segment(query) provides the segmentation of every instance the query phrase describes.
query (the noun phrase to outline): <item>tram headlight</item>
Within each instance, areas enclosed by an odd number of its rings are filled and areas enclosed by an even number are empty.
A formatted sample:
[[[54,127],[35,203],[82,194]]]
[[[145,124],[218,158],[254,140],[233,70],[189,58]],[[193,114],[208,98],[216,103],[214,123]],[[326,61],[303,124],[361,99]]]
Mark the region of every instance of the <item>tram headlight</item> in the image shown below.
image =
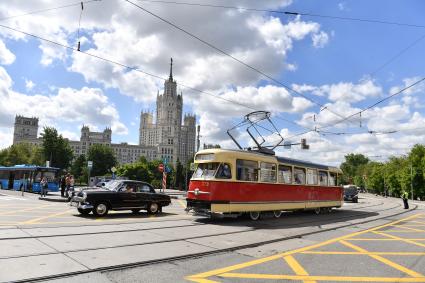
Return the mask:
[[[199,195],[199,188],[196,188],[194,191],[194,193],[196,196]]]

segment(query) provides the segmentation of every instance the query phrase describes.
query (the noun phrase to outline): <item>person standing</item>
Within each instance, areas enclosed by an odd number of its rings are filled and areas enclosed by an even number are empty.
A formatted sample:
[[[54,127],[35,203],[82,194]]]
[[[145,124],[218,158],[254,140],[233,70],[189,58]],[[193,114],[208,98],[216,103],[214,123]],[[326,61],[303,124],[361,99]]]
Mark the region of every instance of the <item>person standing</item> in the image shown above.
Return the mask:
[[[64,174],[61,178],[60,184],[61,186],[61,197],[64,197],[65,195],[66,182],[66,178]]]
[[[403,191],[402,194],[402,198],[404,205],[404,209],[409,209],[408,199],[408,195],[409,195],[407,191]]]
[[[69,193],[70,187],[71,176],[70,173],[68,173],[65,179],[66,189],[66,197],[69,197]]]
[[[41,197],[45,197],[47,194],[48,187],[48,183],[46,177],[43,177],[40,183],[41,191]]]

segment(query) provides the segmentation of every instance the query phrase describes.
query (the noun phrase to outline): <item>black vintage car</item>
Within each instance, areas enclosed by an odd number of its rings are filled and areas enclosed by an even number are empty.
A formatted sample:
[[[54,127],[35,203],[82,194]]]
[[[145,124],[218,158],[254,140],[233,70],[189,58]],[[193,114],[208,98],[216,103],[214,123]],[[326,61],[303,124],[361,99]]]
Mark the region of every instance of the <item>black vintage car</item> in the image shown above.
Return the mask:
[[[130,210],[134,213],[138,213],[142,209],[147,211],[152,214],[162,211],[162,207],[167,206],[172,202],[168,195],[156,193],[151,185],[140,181],[124,180],[114,180],[109,182],[102,188],[85,188],[72,197],[70,205],[78,208],[79,213],[86,215],[92,212],[97,216],[106,216],[109,210]]]

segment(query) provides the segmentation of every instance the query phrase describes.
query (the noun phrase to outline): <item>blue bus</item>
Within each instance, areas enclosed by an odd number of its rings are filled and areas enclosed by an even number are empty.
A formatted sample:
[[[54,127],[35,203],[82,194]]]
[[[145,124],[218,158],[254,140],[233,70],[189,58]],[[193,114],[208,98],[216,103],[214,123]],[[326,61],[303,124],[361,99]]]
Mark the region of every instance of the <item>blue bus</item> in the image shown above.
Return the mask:
[[[17,165],[10,167],[0,167],[0,189],[9,190],[15,190],[19,191],[23,189],[24,190],[30,192],[38,193],[41,191],[40,182],[44,176],[47,178],[48,184],[48,191],[54,192],[58,191],[60,186],[58,178],[59,168],[49,167],[45,167],[33,165]]]

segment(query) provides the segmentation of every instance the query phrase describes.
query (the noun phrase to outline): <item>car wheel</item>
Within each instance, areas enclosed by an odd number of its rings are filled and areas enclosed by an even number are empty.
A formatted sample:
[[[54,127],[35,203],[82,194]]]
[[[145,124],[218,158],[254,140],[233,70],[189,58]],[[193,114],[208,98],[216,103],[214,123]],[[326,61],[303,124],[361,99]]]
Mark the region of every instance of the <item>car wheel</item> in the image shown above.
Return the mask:
[[[249,212],[249,218],[254,221],[256,221],[260,219],[260,214],[261,216],[260,212],[256,211],[252,211],[254,212]]]
[[[282,211],[278,210],[280,211],[273,211],[273,216],[276,218],[280,218],[282,214]]]
[[[318,207],[314,209],[315,214],[318,215],[321,213],[321,209],[322,208]]]
[[[158,213],[159,209],[160,211],[160,207],[157,203],[153,202],[154,203],[150,203],[148,206],[148,209],[147,209],[149,213],[154,214]]]
[[[134,214],[138,214],[140,211],[140,209],[132,209],[132,213]]]
[[[108,205],[106,203],[102,202],[100,202],[95,205],[93,209],[93,214],[96,216],[102,217],[107,215],[108,211]]]
[[[78,212],[83,215],[87,215],[92,211],[89,209],[84,209],[78,208]]]

